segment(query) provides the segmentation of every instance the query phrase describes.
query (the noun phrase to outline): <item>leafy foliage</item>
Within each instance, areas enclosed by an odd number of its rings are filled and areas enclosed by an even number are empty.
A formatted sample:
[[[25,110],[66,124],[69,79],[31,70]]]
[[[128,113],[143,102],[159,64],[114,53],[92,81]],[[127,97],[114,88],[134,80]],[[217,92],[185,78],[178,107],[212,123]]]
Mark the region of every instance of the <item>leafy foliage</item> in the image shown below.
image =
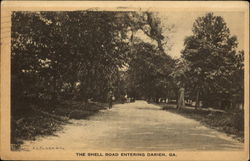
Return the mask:
[[[166,98],[170,80],[170,74],[172,70],[173,66],[173,60],[169,56],[165,54],[161,54],[161,52],[154,46],[147,43],[141,42],[134,45],[136,53],[130,62],[128,72],[129,77],[128,78],[128,85],[131,93],[134,97],[145,98],[149,99],[150,98]]]
[[[236,53],[237,41],[236,36],[230,36],[230,32],[223,18],[219,16],[214,16],[213,13],[208,13],[203,17],[199,17],[195,22],[193,26],[193,35],[186,38],[185,41],[185,48],[182,53],[182,57],[190,63],[189,66],[190,69],[186,72],[187,78],[187,86],[192,88],[188,90],[193,90],[194,92],[189,93],[196,93],[198,99],[203,99],[205,106],[224,106],[231,107],[236,105],[236,103],[242,103],[243,99],[243,94],[242,96],[243,88],[243,53]],[[241,81],[235,81],[236,79]],[[224,104],[220,103],[224,102]]]
[[[147,87],[153,87],[147,89],[147,95],[164,95],[168,82],[168,75],[171,69],[172,59],[164,53],[163,46],[166,42],[162,33],[162,28],[159,20],[155,14],[147,12],[104,12],[82,11],[75,11],[73,12],[13,12],[12,19],[12,44],[11,48],[12,54],[12,104],[20,107],[20,103],[24,98],[28,103],[40,101],[45,106],[49,108],[63,99],[78,99],[87,101],[87,99],[92,98],[101,101],[105,100],[107,91],[111,88],[114,90],[118,98],[124,95],[129,88],[134,90],[135,82],[140,88],[140,94]],[[136,39],[135,33],[140,30],[152,40],[156,42],[157,46]],[[122,71],[123,67],[129,69],[128,72]],[[130,79],[134,76],[134,80]]]

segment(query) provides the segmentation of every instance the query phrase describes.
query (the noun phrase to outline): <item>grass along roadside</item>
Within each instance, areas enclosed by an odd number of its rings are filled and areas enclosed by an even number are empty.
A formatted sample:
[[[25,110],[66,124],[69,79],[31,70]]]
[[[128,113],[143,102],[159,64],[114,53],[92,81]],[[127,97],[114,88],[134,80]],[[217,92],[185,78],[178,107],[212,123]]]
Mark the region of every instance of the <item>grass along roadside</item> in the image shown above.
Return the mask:
[[[62,125],[69,123],[69,119],[86,119],[90,116],[96,113],[100,110],[105,108],[108,104],[94,102],[86,103],[78,101],[64,101],[64,102],[50,110],[45,110],[38,106],[32,106],[28,108],[24,111],[17,113],[11,118],[11,150],[20,150],[20,146],[24,140],[35,140],[37,136],[43,136],[54,135],[55,132],[62,129]]]
[[[195,110],[195,108],[191,107],[182,108],[181,110],[176,110],[176,105],[170,104],[157,104],[160,105],[165,110],[174,113],[179,114],[185,117],[193,119],[198,121],[202,124],[210,128],[215,129],[221,132],[223,132],[235,139],[241,142],[244,142],[244,113],[242,112],[222,112],[218,110],[214,110],[200,109]]]

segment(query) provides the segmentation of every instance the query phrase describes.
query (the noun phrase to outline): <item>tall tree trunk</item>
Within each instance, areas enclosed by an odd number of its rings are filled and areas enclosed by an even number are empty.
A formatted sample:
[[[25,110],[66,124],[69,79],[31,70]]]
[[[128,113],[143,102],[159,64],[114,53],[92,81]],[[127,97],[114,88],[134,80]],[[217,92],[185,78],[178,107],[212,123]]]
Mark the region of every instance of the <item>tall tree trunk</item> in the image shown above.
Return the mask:
[[[184,88],[180,88],[179,92],[179,96],[178,101],[177,108],[180,109],[185,106],[184,93]]]

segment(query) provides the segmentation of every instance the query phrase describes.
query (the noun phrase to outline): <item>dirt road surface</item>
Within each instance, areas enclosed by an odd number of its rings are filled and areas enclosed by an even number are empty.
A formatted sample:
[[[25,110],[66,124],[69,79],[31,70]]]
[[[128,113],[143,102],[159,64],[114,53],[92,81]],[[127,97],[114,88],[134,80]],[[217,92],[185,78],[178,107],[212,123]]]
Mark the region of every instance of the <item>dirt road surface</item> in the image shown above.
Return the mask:
[[[161,107],[150,104],[144,101],[137,101],[133,103],[118,104],[109,110],[103,110],[85,120],[71,120],[71,124],[64,125],[63,130],[56,133],[55,136],[40,137],[35,141],[26,141],[22,146],[22,150],[46,150],[46,148],[61,148],[65,150],[91,150],[114,151],[158,151],[181,150],[189,151],[198,150],[242,150],[243,144],[230,138],[224,134],[204,126],[194,120],[186,118],[180,115],[161,110]]]

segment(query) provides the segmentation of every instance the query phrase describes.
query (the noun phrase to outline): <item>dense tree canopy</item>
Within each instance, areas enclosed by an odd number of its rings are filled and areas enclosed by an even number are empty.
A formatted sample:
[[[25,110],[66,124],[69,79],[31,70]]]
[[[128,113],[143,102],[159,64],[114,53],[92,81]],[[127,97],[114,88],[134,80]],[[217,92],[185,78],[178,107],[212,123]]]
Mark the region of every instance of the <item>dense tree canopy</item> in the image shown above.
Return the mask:
[[[242,102],[243,82],[242,83],[243,77],[243,57],[242,53],[237,53],[236,50],[237,44],[237,40],[235,36],[231,36],[229,29],[226,24],[223,18],[219,16],[214,16],[213,13],[209,13],[204,16],[198,18],[195,22],[193,26],[193,35],[186,38],[185,41],[185,48],[182,53],[182,57],[189,62],[189,69],[186,73],[187,77],[187,84],[196,95],[197,103],[199,99],[203,100],[205,105],[221,106],[221,102],[227,102],[233,104]],[[240,85],[233,80],[239,79]],[[224,108],[225,107],[230,105],[224,104]]]
[[[13,12],[12,19],[12,44],[11,48],[12,54],[12,95],[13,103],[18,102],[23,99],[28,99],[36,101],[40,100],[51,104],[65,98],[80,99],[86,100],[92,98],[99,100],[105,100],[107,91],[112,88],[118,96],[124,94],[128,91],[138,90],[142,94],[145,88],[147,95],[152,94],[152,96],[162,93],[166,89],[167,79],[171,69],[171,58],[164,53],[163,48],[164,38],[159,20],[153,13],[145,12],[104,12],[82,11],[75,11],[73,12]],[[137,31],[141,31],[152,40],[156,42],[157,46],[143,42],[143,40],[136,39],[135,35]],[[135,84],[141,87],[135,88]],[[128,69],[123,72],[123,68]],[[131,78],[135,75],[134,80]]]
[[[232,107],[243,102],[243,61],[244,51],[236,52],[237,40],[235,36],[231,36],[228,28],[223,18],[209,13],[202,17],[197,18],[193,26],[193,34],[185,39],[185,46],[180,59],[174,60],[164,50],[168,42],[168,37],[163,35],[163,30],[171,30],[171,28],[163,28],[161,22],[156,13],[146,12],[116,12],[75,11],[71,12],[13,12],[12,17],[11,53],[12,103],[25,102],[20,100],[26,99],[35,102],[40,101],[44,103],[51,104],[63,99],[78,99],[87,101],[90,97],[103,102],[109,89],[113,89],[117,98],[122,98],[126,94],[135,97],[148,99],[171,98],[177,97],[178,89],[185,86],[187,99],[195,100],[198,106],[201,99],[204,106]],[[152,41],[150,43],[136,36],[139,31]]]
[[[169,87],[170,78],[170,74],[173,68],[173,60],[169,56],[165,54],[161,54],[161,51],[157,49],[157,47],[147,43],[141,42],[134,45],[136,53],[132,59],[129,64],[129,68],[127,72],[129,76],[128,80],[129,84],[129,88],[134,95],[140,98],[158,98],[163,97],[161,98],[166,98]]]
[[[73,92],[77,85],[79,95],[84,98],[89,98],[98,93],[103,92],[112,86],[113,78],[118,68],[122,66],[126,62],[127,58],[128,43],[124,41],[122,30],[126,27],[123,23],[118,23],[119,17],[115,14],[111,12],[37,12],[33,13],[27,12],[14,12],[12,18],[13,23],[12,28],[12,85],[16,87],[12,94],[17,98],[23,96],[25,92],[30,95],[43,96],[52,96],[54,101],[56,96],[60,96],[63,92],[68,93]],[[70,93],[75,95],[77,93]]]

